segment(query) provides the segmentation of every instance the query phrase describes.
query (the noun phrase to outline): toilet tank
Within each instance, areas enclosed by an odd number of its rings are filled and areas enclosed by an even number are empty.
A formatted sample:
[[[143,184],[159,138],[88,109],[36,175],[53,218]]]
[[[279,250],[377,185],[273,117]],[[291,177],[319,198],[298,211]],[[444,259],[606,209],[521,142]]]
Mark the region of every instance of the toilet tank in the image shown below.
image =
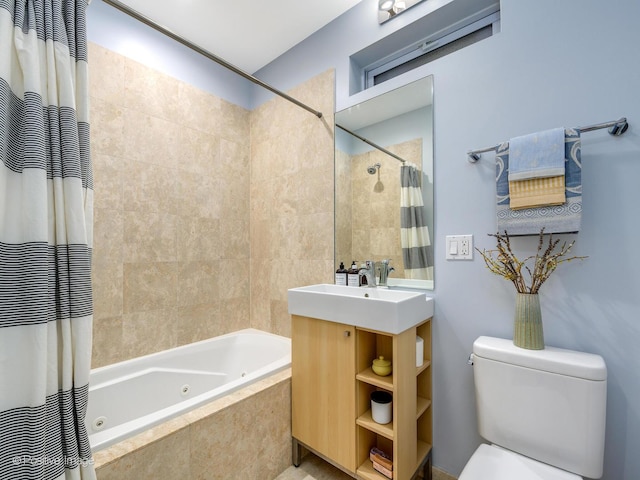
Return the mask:
[[[480,336],[473,344],[473,357],[477,412],[480,435],[488,441],[531,458],[586,477],[601,478],[603,469],[607,380],[607,371],[603,358],[597,355],[550,347],[540,350],[528,350],[514,346],[511,340]]]

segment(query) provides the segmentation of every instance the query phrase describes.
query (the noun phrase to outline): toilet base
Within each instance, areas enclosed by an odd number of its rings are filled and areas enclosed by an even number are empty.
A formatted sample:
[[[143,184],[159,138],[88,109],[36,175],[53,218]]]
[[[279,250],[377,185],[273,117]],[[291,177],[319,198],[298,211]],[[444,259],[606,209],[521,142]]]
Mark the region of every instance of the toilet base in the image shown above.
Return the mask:
[[[495,445],[482,444],[476,450],[465,466],[458,480],[511,480],[515,479],[522,480],[582,480],[582,477],[570,472],[545,464]]]

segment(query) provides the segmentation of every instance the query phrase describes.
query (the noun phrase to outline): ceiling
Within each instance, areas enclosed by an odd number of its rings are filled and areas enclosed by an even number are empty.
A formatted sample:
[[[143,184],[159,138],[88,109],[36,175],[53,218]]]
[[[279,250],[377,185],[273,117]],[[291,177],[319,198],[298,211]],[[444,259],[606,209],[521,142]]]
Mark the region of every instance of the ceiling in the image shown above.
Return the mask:
[[[362,0],[280,0],[276,2],[264,0],[120,0],[118,1],[193,43],[248,73],[255,72],[360,2]]]

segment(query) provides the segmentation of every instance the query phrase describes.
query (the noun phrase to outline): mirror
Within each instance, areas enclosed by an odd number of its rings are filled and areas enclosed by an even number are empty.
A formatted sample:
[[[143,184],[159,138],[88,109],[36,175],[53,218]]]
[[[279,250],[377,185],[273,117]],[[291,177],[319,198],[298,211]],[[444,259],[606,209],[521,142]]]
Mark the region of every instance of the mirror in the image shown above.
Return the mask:
[[[335,257],[336,270],[342,261],[347,269],[355,259],[358,267],[365,261],[389,259],[394,271],[389,274],[388,285],[414,288],[433,289],[433,82],[431,75],[335,113]],[[427,268],[420,272],[407,267],[404,257],[415,251],[411,245],[403,245],[401,230],[401,173],[402,161],[362,140],[362,138],[417,166],[424,207],[418,209],[426,228],[418,228],[427,233],[429,246],[420,248],[420,255],[426,257]]]

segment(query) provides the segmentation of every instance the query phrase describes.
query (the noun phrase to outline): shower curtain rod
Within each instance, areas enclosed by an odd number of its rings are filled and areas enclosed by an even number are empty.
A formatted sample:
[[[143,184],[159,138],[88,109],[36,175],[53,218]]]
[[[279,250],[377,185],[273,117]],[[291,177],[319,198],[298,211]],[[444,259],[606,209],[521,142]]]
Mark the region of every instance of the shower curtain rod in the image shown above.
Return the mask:
[[[350,134],[364,142],[377,149],[396,159],[404,164],[407,161],[403,159],[397,155],[382,147],[369,140],[350,130],[336,123],[335,126]]]
[[[323,118],[323,114],[281,91],[233,65],[221,58],[202,48],[180,36],[167,28],[157,23],[144,15],[116,0],[102,0],[106,3],[139,21],[149,26],[211,60],[252,82],[312,113],[319,118]]]
[[[623,117],[618,120],[576,128],[581,133],[607,128],[610,134],[615,136],[619,136],[626,132],[628,125],[626,117]],[[467,158],[470,163],[476,163],[480,158],[479,154],[491,151],[495,151],[499,145],[479,149],[467,151],[468,158]]]

